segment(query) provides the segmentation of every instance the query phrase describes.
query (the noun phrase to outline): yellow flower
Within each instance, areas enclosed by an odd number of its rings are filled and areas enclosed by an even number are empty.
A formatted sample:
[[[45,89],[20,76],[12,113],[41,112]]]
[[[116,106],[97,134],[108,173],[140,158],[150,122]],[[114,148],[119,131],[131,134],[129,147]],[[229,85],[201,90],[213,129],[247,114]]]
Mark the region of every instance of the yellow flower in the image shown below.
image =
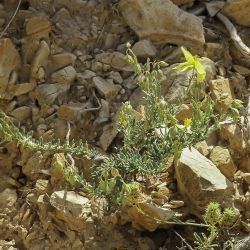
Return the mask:
[[[190,127],[192,123],[192,119],[188,118],[184,120],[184,125],[186,128]]]

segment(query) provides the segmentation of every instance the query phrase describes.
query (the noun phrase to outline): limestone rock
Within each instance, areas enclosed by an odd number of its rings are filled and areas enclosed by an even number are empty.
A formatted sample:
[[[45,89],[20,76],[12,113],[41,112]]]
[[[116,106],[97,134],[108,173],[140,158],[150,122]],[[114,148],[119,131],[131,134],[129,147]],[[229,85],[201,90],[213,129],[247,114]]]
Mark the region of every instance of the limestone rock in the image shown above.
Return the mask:
[[[29,93],[31,91],[36,87],[36,83],[34,82],[30,83],[30,82],[27,83],[17,84],[12,87],[10,91],[11,92],[12,92],[14,96],[18,96]]]
[[[111,123],[113,124],[109,124],[105,126],[104,126],[102,135],[100,137],[100,145],[102,149],[106,151],[111,144],[113,140],[114,140],[118,133],[117,126],[115,123]]]
[[[25,28],[26,30],[26,35],[29,36],[37,36],[37,35],[41,36],[40,32],[47,35],[51,30],[51,23],[47,18],[40,16],[35,16],[31,18],[27,21]]]
[[[114,80],[114,82],[118,84],[122,84],[123,80],[123,78],[122,78],[120,73],[118,72],[111,71],[109,74],[109,77]]]
[[[233,65],[234,70],[243,76],[246,76],[244,77],[250,76],[250,69],[240,65]]]
[[[246,156],[241,158],[240,164],[240,168],[250,173],[250,155],[246,155]]]
[[[41,80],[44,78],[45,74],[41,74],[41,70],[43,70],[47,65],[49,61],[48,60],[50,52],[50,49],[48,44],[43,40],[40,43],[39,48],[32,62],[31,66],[30,81],[33,81],[33,79],[37,80]]]
[[[222,126],[220,130],[220,134],[221,138],[228,141],[229,143],[229,147],[237,152],[241,153],[241,154],[245,152],[247,148],[247,142],[243,131],[238,124],[226,124]]]
[[[192,115],[193,111],[191,106],[186,104],[182,104],[181,107],[180,111],[177,113],[176,117],[178,120],[183,122],[184,120],[192,117]]]
[[[146,202],[141,202],[138,204],[139,210],[136,206],[129,208],[127,212],[131,220],[133,225],[137,228],[138,228],[138,226],[151,232],[158,228],[159,225],[157,221],[158,220],[162,221],[162,222],[171,220],[174,217],[175,213],[171,210],[167,208],[162,208],[153,203],[152,203],[145,201]]]
[[[5,38],[7,39],[1,39],[0,42],[0,91],[0,95],[4,95],[6,90],[8,86],[9,79],[12,72],[19,69],[20,65],[20,56],[18,52],[12,42],[9,38]]]
[[[207,204],[212,201],[216,201],[220,202],[223,206],[230,205],[231,199],[233,192],[233,188],[232,184],[219,170],[213,163],[193,148],[189,149],[187,148],[182,151],[181,156],[176,165],[176,177],[179,191],[187,200],[191,208],[191,212],[196,215],[201,217]],[[223,200],[220,198],[223,197]]]
[[[104,122],[107,122],[109,120],[110,116],[110,111],[109,102],[108,102],[103,99],[101,99],[101,107],[98,118],[95,121],[96,124],[100,124]]]
[[[28,119],[29,118],[31,118],[31,107],[26,106],[22,106],[22,107],[17,108],[11,112],[11,115],[17,119],[18,121],[22,122]]]
[[[250,173],[244,173],[243,176],[244,179],[247,184],[250,185]]]
[[[52,71],[55,71],[59,69],[70,65],[73,66],[74,66],[76,58],[76,56],[75,55],[71,53],[66,52],[64,53],[56,54],[51,56],[50,59],[50,60]]]
[[[48,156],[49,156],[49,153],[42,154],[39,151],[35,153],[27,160],[27,162],[20,163],[20,166],[22,163],[22,170],[25,175],[32,180],[37,180],[41,172],[41,171],[45,166],[46,161]]]
[[[127,59],[126,61],[125,55],[119,52],[115,51],[116,52],[108,53],[103,53],[96,55],[96,59],[101,62],[109,65],[113,67],[112,68],[119,70],[128,72],[132,72],[133,70],[132,66],[128,64]]]
[[[209,155],[210,151],[211,151],[209,145],[208,147],[207,141],[203,140],[204,141],[199,142],[195,145],[195,149],[197,149],[202,155],[207,156]]]
[[[142,40],[136,43],[135,43],[132,49],[134,53],[137,57],[148,58],[157,56],[156,55],[157,51],[154,45],[148,40]]]
[[[76,77],[78,77],[82,80],[89,80],[96,76],[96,73],[90,70],[85,70],[85,71],[79,74],[80,75]]]
[[[213,99],[215,102],[215,107],[217,111],[222,113],[227,111],[229,108],[233,100],[234,94],[230,86],[229,80],[224,78],[220,78],[222,79],[218,79],[210,81],[210,87],[211,95]]]
[[[248,0],[233,0],[235,1],[229,0],[231,1],[227,1],[223,8],[223,12],[236,23],[243,26],[250,27],[250,14],[249,16],[250,10],[250,1]]]
[[[235,165],[228,149],[218,146],[216,146],[212,151],[209,158],[228,179],[232,179],[237,169]]]
[[[212,60],[215,61],[217,61],[221,59],[223,54],[223,45],[218,43],[207,43],[206,45],[207,51],[206,49],[207,55],[207,57]]]
[[[85,222],[87,218],[87,217],[91,211],[90,206],[89,199],[78,194],[73,191],[56,191],[51,195],[50,200],[49,199],[51,205],[55,208],[57,212],[56,215],[57,218],[62,220],[66,222],[68,227],[72,230],[78,230],[86,228],[86,224]]]
[[[55,84],[41,84],[43,85],[39,85],[35,91],[34,95],[38,101],[40,105],[41,106],[53,104],[53,103],[59,95],[62,90],[60,86],[61,85]]]
[[[38,193],[42,194],[46,194],[44,193],[48,192],[49,186],[49,180],[44,179],[40,179],[36,181],[35,187]]]
[[[205,43],[204,38],[202,22],[199,18],[180,9],[169,0],[122,0],[120,3],[120,8],[124,18],[130,27],[132,29],[136,32],[140,39],[148,39],[153,42],[164,43],[169,43],[188,46],[202,45]]]
[[[61,119],[69,121],[78,121],[81,117],[81,113],[84,109],[84,106],[81,104],[77,104],[77,103],[75,104],[69,104],[61,105],[58,110],[57,113],[58,117]]]
[[[58,83],[68,85],[72,84],[72,83],[75,79],[77,74],[75,68],[71,66],[68,66],[64,68],[55,72],[51,75],[52,82],[54,83]]]
[[[17,195],[16,190],[7,188],[8,189],[6,189],[0,193],[0,207],[11,207],[16,203],[17,199]]]
[[[118,91],[118,89],[114,83],[112,82],[100,77],[94,77],[93,80],[94,85],[98,92],[102,97],[105,97],[105,99],[110,100],[114,98]]]

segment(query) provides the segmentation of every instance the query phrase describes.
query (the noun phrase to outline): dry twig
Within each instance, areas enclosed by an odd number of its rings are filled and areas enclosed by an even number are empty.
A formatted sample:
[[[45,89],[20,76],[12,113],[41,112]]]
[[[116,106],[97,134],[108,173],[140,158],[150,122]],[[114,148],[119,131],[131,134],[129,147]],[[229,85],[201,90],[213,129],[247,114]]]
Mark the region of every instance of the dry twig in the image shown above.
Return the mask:
[[[1,31],[0,38],[2,38],[6,32],[13,21],[18,12],[22,2],[22,0],[19,0],[18,4],[15,11],[12,16],[10,20],[2,32]]]

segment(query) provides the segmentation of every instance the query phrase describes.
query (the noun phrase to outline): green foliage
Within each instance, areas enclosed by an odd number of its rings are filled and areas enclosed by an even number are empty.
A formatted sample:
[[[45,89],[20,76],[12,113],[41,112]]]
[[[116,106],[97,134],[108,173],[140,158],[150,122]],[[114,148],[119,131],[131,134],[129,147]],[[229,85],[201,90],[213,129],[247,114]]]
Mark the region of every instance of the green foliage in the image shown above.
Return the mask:
[[[218,203],[212,202],[208,205],[208,206],[206,210],[206,212],[204,216],[204,219],[207,224],[213,225],[217,224],[220,220],[222,215],[220,205]]]
[[[214,114],[214,104],[209,95],[202,93],[202,82],[205,78],[206,74],[205,70],[197,56],[193,56],[187,50],[182,49],[186,59],[186,63],[181,63],[176,69],[192,71],[194,80],[187,91],[185,97],[189,99],[191,104],[191,108],[193,112],[192,119],[185,120],[184,123],[178,121],[176,117],[184,101],[183,99],[177,104],[168,103],[161,95],[161,79],[163,74],[161,68],[168,65],[164,62],[152,62],[148,59],[145,65],[140,64],[137,59],[132,50],[128,46],[127,55],[127,61],[132,65],[135,72],[138,76],[139,81],[138,84],[144,95],[145,103],[140,113],[133,109],[129,102],[124,104],[120,113],[119,126],[119,132],[123,135],[124,141],[124,145],[117,154],[110,158],[109,164],[118,169],[125,179],[132,174],[155,174],[160,172],[164,169],[166,160],[171,156],[178,158],[185,147],[193,145],[202,140],[206,139],[210,133],[219,127],[219,123],[223,120],[224,116],[218,116]]]
[[[82,142],[83,141],[78,141],[77,144],[73,141],[70,143],[60,143],[60,141],[48,142],[44,142],[41,138],[40,140],[36,140],[22,132],[11,120],[10,118],[5,115],[1,110],[0,112],[0,136],[3,140],[8,141],[16,141],[20,145],[33,151],[49,152],[54,153],[69,153],[76,156],[83,156],[87,158],[92,159],[99,155],[96,151],[89,148],[87,144]]]
[[[90,193],[94,193],[95,192],[94,187],[83,178],[79,173],[78,169],[75,165],[74,161],[71,156],[72,155],[67,155],[69,159],[67,161],[67,158],[61,153],[55,153],[52,160],[52,167],[60,172],[61,172],[64,177],[64,178],[70,185],[75,186],[78,184],[80,184],[84,189],[86,191]]]
[[[0,136],[6,141],[15,141],[19,144],[31,150],[44,152],[49,151],[53,154],[62,153],[71,161],[56,166],[60,168],[66,180],[72,185],[79,183],[87,190],[91,192],[94,188],[100,193],[120,204],[124,204],[124,197],[129,197],[130,190],[137,190],[132,180],[135,180],[138,175],[155,174],[159,173],[163,171],[169,158],[173,156],[177,159],[185,147],[189,147],[206,138],[213,131],[218,128],[221,121],[225,118],[226,114],[219,116],[214,114],[214,104],[209,95],[203,92],[203,84],[206,74],[205,70],[198,57],[183,49],[182,50],[187,61],[178,65],[177,69],[184,71],[193,71],[193,76],[190,85],[185,94],[185,97],[176,104],[168,103],[161,95],[161,81],[163,74],[161,68],[167,66],[167,63],[162,61],[158,62],[149,60],[143,65],[139,63],[133,52],[128,45],[127,56],[127,60],[133,67],[134,71],[138,76],[138,84],[144,95],[145,103],[140,112],[133,109],[129,102],[125,103],[121,110],[119,120],[118,129],[123,137],[123,146],[119,148],[116,154],[105,157],[97,152],[81,141],[77,143],[73,142],[60,143],[60,141],[50,142],[45,142],[41,140],[35,140],[29,136],[20,131],[2,111],[0,114]],[[93,187],[87,183],[79,173],[72,159],[76,156],[84,157],[94,161],[98,158],[104,159],[95,172],[96,179]],[[192,112],[192,119],[187,119],[183,122],[178,121],[177,115],[181,108],[184,100],[189,100]],[[230,110],[232,116],[236,121],[238,109],[243,105],[238,101],[234,101]],[[113,175],[114,169],[117,169],[119,174]]]
[[[195,72],[197,76],[197,82],[200,83],[205,80],[206,74],[206,72],[198,57],[199,56],[193,56],[189,51],[182,47],[182,51],[186,60],[186,62],[178,64],[180,65],[177,67],[183,71],[188,71],[190,70],[195,71]]]
[[[139,202],[141,196],[141,192],[139,184],[136,182],[126,183],[116,168],[106,168],[106,169],[102,171],[102,174],[99,183],[98,182],[97,192],[104,195],[108,198],[113,208],[117,206],[118,205],[126,206],[127,205],[134,205]]]
[[[222,212],[221,208],[219,204],[215,202],[211,202],[207,207],[204,217],[204,220],[208,226],[208,230],[209,232],[208,236],[202,232],[200,235],[198,233],[194,233],[196,248],[196,249],[200,250],[217,249],[225,249],[224,247],[227,245],[232,246],[234,245],[233,240],[230,236],[230,230],[233,228],[239,217],[239,215],[234,208],[227,208]],[[232,249],[234,248],[229,248]]]

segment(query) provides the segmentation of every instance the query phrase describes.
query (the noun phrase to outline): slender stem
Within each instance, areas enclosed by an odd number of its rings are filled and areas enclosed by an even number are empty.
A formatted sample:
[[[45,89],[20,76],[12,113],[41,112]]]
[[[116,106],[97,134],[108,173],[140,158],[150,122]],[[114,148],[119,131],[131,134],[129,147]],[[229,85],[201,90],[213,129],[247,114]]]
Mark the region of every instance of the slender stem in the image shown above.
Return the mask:
[[[22,0],[19,0],[18,4],[14,13],[10,20],[2,32],[1,31],[0,38],[2,38],[3,37],[9,27],[13,21],[18,12],[19,9],[21,4]]]

